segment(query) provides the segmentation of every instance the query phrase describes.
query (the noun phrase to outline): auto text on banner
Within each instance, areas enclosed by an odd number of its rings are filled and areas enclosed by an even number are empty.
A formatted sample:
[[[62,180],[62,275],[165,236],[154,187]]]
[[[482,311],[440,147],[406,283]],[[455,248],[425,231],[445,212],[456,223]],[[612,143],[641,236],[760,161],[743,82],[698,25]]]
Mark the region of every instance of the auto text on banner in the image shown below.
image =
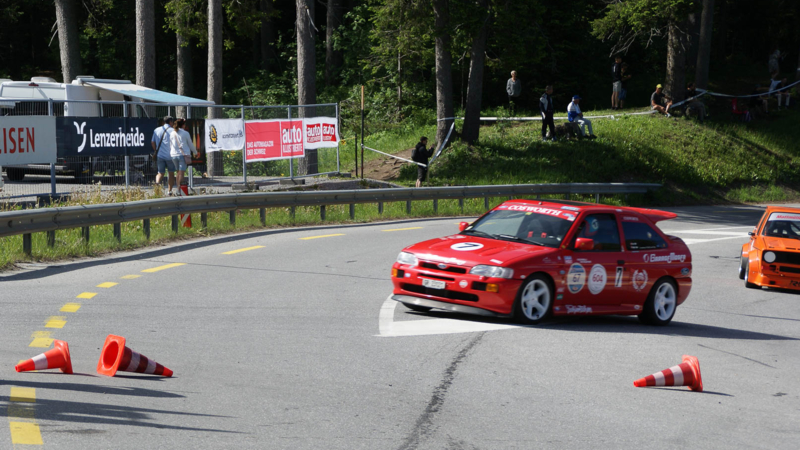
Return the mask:
[[[333,117],[319,117],[315,118],[304,118],[305,142],[305,149],[330,148],[336,148],[339,142],[339,138],[337,126],[337,119]]]
[[[17,116],[13,117],[5,116],[0,118],[0,166],[24,164],[47,164],[56,162],[56,132],[55,117],[29,116]]]
[[[206,152],[214,152],[223,150],[228,151],[242,150],[245,146],[244,123],[243,119],[205,119],[205,146]]]
[[[157,119],[153,118],[59,117],[56,118],[57,152],[59,157],[85,156],[89,157],[104,156],[146,155],[152,152],[151,139],[153,132],[157,126]]]
[[[278,119],[274,120],[245,121],[246,149],[246,162],[254,162],[292,158],[305,156],[303,141],[303,124],[302,119],[285,120]]]

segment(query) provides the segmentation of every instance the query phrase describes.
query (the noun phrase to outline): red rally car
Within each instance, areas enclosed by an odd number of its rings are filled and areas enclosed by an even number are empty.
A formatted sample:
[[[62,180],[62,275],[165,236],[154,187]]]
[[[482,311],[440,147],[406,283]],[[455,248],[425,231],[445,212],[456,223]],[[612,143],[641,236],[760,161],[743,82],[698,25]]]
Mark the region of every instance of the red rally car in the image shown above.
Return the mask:
[[[673,317],[677,306],[685,301],[691,289],[691,253],[681,238],[665,235],[654,223],[677,217],[674,213],[638,208],[609,206],[565,201],[512,200],[503,203],[470,224],[461,222],[461,233],[418,243],[405,248],[392,267],[393,299],[416,311],[439,309],[496,317],[513,317],[522,323],[535,324],[550,315],[597,314],[637,315],[642,322],[657,325],[667,325]]]

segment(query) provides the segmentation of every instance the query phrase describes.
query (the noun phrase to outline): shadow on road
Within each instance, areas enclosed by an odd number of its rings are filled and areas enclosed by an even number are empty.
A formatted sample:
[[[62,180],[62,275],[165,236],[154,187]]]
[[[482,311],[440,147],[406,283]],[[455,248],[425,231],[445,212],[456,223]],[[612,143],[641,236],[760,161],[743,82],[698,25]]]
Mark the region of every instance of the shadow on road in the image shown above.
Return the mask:
[[[80,383],[60,382],[34,381],[23,381],[15,380],[13,381],[0,381],[0,384],[5,384],[17,387],[23,387],[43,389],[64,390],[88,393],[94,393],[108,395],[120,395],[142,397],[165,398],[185,398],[185,396],[175,393],[135,387],[115,387],[104,385],[84,384]],[[40,372],[32,372],[28,375],[37,376],[43,376],[50,375],[59,377],[69,377],[71,376],[58,373]]]

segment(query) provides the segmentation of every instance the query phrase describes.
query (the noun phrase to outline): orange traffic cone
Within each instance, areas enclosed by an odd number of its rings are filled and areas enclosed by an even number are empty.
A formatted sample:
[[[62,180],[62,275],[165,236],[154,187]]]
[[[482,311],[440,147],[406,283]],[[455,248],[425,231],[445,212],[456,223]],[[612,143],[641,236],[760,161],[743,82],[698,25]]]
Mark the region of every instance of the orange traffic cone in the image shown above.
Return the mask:
[[[191,214],[180,214],[179,217],[181,223],[183,227],[188,228],[192,228]],[[179,195],[184,196],[189,196],[188,186],[182,183],[179,187]]]
[[[65,341],[54,340],[54,348],[44,353],[42,353],[15,366],[15,370],[18,372],[49,369],[59,369],[66,374],[71,374],[73,373],[68,345]]]
[[[683,355],[681,364],[634,381],[634,386],[639,387],[662,386],[687,386],[694,391],[703,391],[703,386],[699,363],[696,357],[688,355]]]
[[[173,371],[138,353],[125,346],[126,341],[124,337],[112,335],[108,335],[103,347],[97,368],[99,374],[113,377],[118,370],[123,371],[150,374],[158,375],[169,377],[173,376]]]

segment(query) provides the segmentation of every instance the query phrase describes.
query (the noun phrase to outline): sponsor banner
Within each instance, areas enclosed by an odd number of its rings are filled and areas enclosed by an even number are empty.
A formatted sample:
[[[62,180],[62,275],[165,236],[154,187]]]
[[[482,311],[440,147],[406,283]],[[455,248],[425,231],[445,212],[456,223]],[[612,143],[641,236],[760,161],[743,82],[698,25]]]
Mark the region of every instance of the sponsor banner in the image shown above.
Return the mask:
[[[29,116],[2,116],[0,120],[0,166],[23,164],[47,164],[56,162],[56,149],[57,145],[55,117]]]
[[[500,210],[521,211],[534,213],[553,216],[570,221],[574,221],[577,215],[556,209],[543,207],[520,205],[516,205],[514,204],[508,205],[502,204],[495,209]]]
[[[769,217],[768,221],[800,221],[800,214],[794,213],[785,213],[777,212],[775,213],[771,213],[770,217]]]
[[[306,118],[303,122],[303,127],[305,134],[305,149],[312,149],[334,147],[338,147],[339,138],[336,118],[328,117],[320,117],[316,118]]]
[[[241,119],[205,119],[205,146],[206,152],[215,152],[223,150],[229,151],[240,150],[245,148],[244,121]]]
[[[305,156],[303,143],[304,139],[302,119],[288,120],[271,120],[245,121],[246,147],[246,162],[253,162],[300,157]]]
[[[147,155],[152,152],[151,139],[154,131],[158,124],[155,118],[64,117],[63,117],[56,118],[57,151],[59,157],[85,156],[89,157],[102,156]]]

